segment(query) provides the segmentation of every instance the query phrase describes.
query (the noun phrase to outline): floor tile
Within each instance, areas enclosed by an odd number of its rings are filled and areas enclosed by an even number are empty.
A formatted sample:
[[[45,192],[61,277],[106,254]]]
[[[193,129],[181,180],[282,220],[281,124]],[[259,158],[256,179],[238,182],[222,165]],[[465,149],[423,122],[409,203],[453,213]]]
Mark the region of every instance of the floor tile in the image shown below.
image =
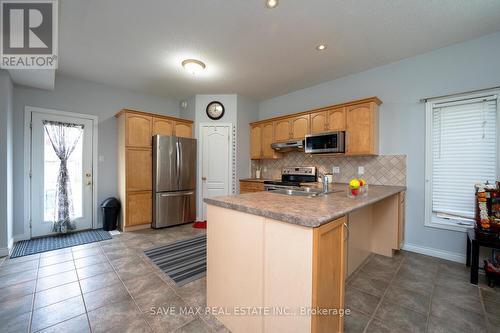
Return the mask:
[[[404,331],[417,333],[418,332],[426,332],[426,326],[427,316],[423,315],[412,310],[407,309],[397,305],[392,304],[384,300],[375,314],[375,318],[379,320],[386,326],[392,329],[398,329]]]
[[[355,311],[351,311],[350,315],[344,317],[344,333],[362,333],[364,330],[370,318],[367,316],[359,312]]]
[[[477,290],[478,293],[478,286],[470,284],[469,279],[465,279],[450,275],[444,272],[439,272],[435,281],[436,285],[439,285],[447,287],[450,289],[454,289],[458,292],[463,291],[470,292],[471,289]]]
[[[372,319],[367,327],[366,332],[371,333],[401,333],[402,331],[398,329],[388,328],[390,327],[386,326],[381,322],[375,319]],[[413,333],[415,333],[411,331],[407,331]]]
[[[460,290],[453,287],[438,285],[436,285],[433,297],[433,302],[435,301],[442,300],[460,307],[466,310],[482,313],[483,309],[481,302],[478,288],[470,285],[468,285],[464,289]]]
[[[58,274],[61,273],[73,270],[75,270],[75,266],[73,261],[68,261],[64,262],[39,268],[38,274],[38,278],[40,278]]]
[[[94,248],[83,249],[78,251],[74,251],[73,253],[73,257],[75,260],[78,259],[86,257],[100,255],[101,255],[102,257],[103,253],[100,247],[92,247]]]
[[[132,264],[120,268],[116,268],[116,272],[121,279],[125,281],[126,280],[132,279],[138,277],[144,276],[144,274],[149,274],[147,273],[153,272],[153,268],[151,264],[143,263],[145,262],[140,262],[140,263],[132,265]]]
[[[443,260],[440,264],[439,267],[439,271],[452,276],[457,277],[462,279],[467,280],[470,278],[470,269],[464,264],[448,261]]]
[[[410,272],[404,270],[398,272],[395,277],[392,283],[393,285],[397,286],[420,293],[424,294],[431,295],[433,290],[433,281],[428,279],[424,279],[420,277],[414,275]]]
[[[359,274],[350,282],[349,286],[360,290],[373,295],[378,296],[382,296],[387,287],[389,283],[388,281],[380,280],[376,279],[372,279],[367,276],[363,274]]]
[[[15,258],[9,258],[5,257],[4,256],[5,260],[2,265],[16,264],[19,263],[27,261],[31,261],[40,259],[41,254],[31,254],[33,255],[29,255]]]
[[[196,317],[192,315],[188,315],[179,313],[179,308],[186,306],[179,297],[173,299],[164,305],[160,305],[160,307],[172,307],[176,309],[176,313],[173,314],[169,313],[155,314],[151,311],[145,312],[144,317],[155,332],[170,332],[181,327],[186,324],[195,319]]]
[[[174,331],[176,333],[211,333],[212,331],[201,319],[197,318]]]
[[[496,289],[487,287],[488,288],[480,288],[480,293],[484,301],[496,302],[496,303],[500,304],[500,289],[497,287]]]
[[[371,315],[375,310],[380,300],[380,297],[365,293],[365,292],[351,288],[347,288],[345,295],[345,307],[349,309],[358,311],[363,313],[367,315]]]
[[[73,298],[38,309],[33,312],[32,325],[32,330],[37,331],[62,322],[85,313],[85,310],[83,301],[82,296],[78,296]]]
[[[124,332],[129,332],[133,333],[140,332],[150,332],[151,330],[133,301],[126,301],[124,302],[111,304],[90,312],[88,314],[92,331],[93,333],[106,332],[115,332],[119,333]]]
[[[25,271],[38,269],[38,260],[29,260],[31,261],[18,262],[20,263],[13,264],[9,264],[0,266],[0,277],[3,276],[14,273],[17,273]]]
[[[90,329],[87,316],[85,313],[76,317],[67,320],[58,324],[49,327],[38,332],[41,333],[66,333],[64,332],[73,333],[85,333],[90,332]]]
[[[174,290],[186,303],[191,304],[195,304],[204,307],[206,306],[206,277],[193,281],[181,287],[178,287],[174,284],[173,286]]]
[[[96,290],[118,283],[120,281],[117,275],[113,272],[109,272],[97,275],[84,279],[80,280],[80,285],[83,293],[87,293]]]
[[[421,279],[432,281],[435,279],[438,270],[438,266],[434,265],[430,266],[418,265],[413,265],[405,261],[401,266],[397,274],[404,275],[409,275]]]
[[[36,287],[37,292],[62,285],[73,282],[78,281],[76,270],[69,271],[50,276],[38,279]]]
[[[56,287],[44,290],[36,293],[35,296],[35,300],[34,309],[36,309],[50,305],[77,296],[81,295],[80,287],[78,282],[71,282],[73,283],[66,284]]]
[[[0,332],[5,333],[11,333],[28,332],[29,328],[31,312],[27,312],[16,317],[12,317],[0,320]]]
[[[84,257],[79,259],[75,259],[75,264],[76,268],[81,268],[92,265],[104,262],[107,262],[106,256],[102,255],[94,255],[96,256],[92,256]]]
[[[36,269],[34,270],[25,271],[18,273],[14,273],[6,275],[0,277],[0,288],[3,288],[18,284],[20,283],[29,281],[34,280],[37,278],[37,271]]]
[[[71,247],[72,252],[77,252],[83,250],[87,250],[92,248],[99,247],[100,246],[99,242],[91,242],[93,243],[89,243],[75,246]]]
[[[390,281],[394,276],[397,270],[397,268],[388,267],[380,266],[378,263],[370,261],[364,266],[361,269],[358,273],[375,279]]]
[[[466,327],[468,331],[473,332],[471,331],[483,332],[486,330],[485,319],[485,315],[475,312],[463,309],[455,304],[449,303],[445,299],[433,298],[431,306],[431,315],[439,318],[444,320],[448,320],[453,319],[454,323],[462,327]]]
[[[63,248],[55,250],[44,252],[40,254],[41,259],[42,258],[54,256],[72,252],[70,247],[66,248]]]
[[[498,303],[487,300],[485,300],[484,303],[485,308],[486,312],[486,315],[488,319],[491,324],[492,325],[496,327],[500,327],[500,304]]]
[[[163,288],[168,286],[154,273],[150,273],[142,277],[137,277],[133,279],[127,280],[124,281],[125,286],[133,297],[137,298],[143,295],[149,291],[154,291],[154,290]]]
[[[40,267],[44,267],[47,266],[61,263],[74,260],[71,252],[66,252],[60,254],[46,257],[42,257],[40,260]]]
[[[163,287],[161,288],[157,288],[153,290],[150,290],[139,296],[134,298],[141,311],[145,312],[149,311],[153,307],[158,307],[166,305],[175,304],[179,304],[183,303],[180,297],[169,287]]]
[[[429,312],[429,309],[431,297],[428,295],[419,293],[396,286],[390,286],[383,300],[395,305],[402,306],[420,313],[427,316]]]
[[[77,272],[78,276],[79,279],[83,279],[107,272],[112,272],[113,270],[112,266],[107,262],[101,262],[103,263],[93,264],[95,265],[86,266],[81,268],[77,268]]]
[[[20,315],[31,311],[33,302],[33,295],[26,295],[18,298],[10,299],[4,301],[0,303],[0,322],[8,318],[16,317]]]
[[[462,323],[458,321],[454,320],[440,318],[433,315],[431,315],[429,319],[428,328],[427,333],[466,333],[472,332],[469,326]],[[480,330],[476,332],[486,332]]]
[[[35,286],[36,280],[32,280],[30,281],[29,281],[13,285],[0,289],[0,304],[4,301],[8,299],[17,298],[27,295],[32,294],[35,292]]]
[[[113,285],[84,294],[84,299],[87,311],[91,311],[101,307],[109,304],[132,300],[130,295],[125,288],[121,282],[120,282]]]

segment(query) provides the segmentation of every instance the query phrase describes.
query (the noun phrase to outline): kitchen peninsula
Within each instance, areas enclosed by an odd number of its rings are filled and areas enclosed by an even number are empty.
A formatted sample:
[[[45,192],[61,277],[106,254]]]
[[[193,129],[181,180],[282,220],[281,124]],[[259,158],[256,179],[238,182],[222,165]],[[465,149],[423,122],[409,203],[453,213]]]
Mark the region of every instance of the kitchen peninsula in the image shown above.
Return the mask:
[[[229,311],[216,317],[233,332],[343,332],[343,317],[335,311],[344,307],[344,296],[345,280],[372,252],[391,257],[394,249],[398,250],[403,239],[404,217],[404,192],[406,188],[402,186],[370,186],[368,196],[351,200],[343,190],[345,185],[337,185],[338,192],[311,197],[282,195],[270,192],[259,192],[205,199],[208,213],[207,306],[224,308]],[[247,307],[261,309],[264,311],[243,316],[235,311]],[[315,313],[317,309],[326,310],[326,316]]]

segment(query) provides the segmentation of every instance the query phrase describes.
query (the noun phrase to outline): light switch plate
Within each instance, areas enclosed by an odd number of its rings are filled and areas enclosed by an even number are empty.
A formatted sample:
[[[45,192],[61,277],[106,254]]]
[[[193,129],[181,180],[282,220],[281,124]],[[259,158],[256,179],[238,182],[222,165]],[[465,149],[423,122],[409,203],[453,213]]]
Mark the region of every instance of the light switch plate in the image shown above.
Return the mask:
[[[358,166],[358,174],[363,175],[365,170],[364,171],[364,166]]]
[[[340,167],[338,166],[333,166],[332,169],[332,173],[335,174],[339,174],[340,172]]]

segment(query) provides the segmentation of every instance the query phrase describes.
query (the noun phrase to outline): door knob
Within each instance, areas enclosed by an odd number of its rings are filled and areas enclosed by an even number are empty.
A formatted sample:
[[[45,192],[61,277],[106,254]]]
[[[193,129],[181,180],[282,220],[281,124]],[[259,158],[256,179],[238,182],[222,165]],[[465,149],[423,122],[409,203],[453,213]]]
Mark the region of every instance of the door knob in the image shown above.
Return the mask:
[[[202,180],[205,181],[208,179],[206,177],[202,177]]]

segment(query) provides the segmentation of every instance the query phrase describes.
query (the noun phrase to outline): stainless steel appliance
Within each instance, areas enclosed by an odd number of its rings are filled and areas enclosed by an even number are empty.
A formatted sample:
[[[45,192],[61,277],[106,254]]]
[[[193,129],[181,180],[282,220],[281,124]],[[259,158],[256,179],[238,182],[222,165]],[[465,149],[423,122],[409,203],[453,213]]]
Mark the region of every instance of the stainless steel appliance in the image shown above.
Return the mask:
[[[196,140],[189,138],[183,138],[172,136],[155,135],[153,139],[153,221],[152,228],[158,228],[176,225],[191,222],[196,219]]]
[[[271,144],[271,148],[277,151],[282,152],[287,152],[291,151],[304,150],[304,140],[293,140],[295,141],[291,141],[276,143]]]
[[[267,191],[272,191],[284,189],[289,190],[295,190],[300,189],[301,183],[312,182],[316,182],[316,167],[286,167],[282,169],[281,181],[264,181],[264,189]]]
[[[337,132],[332,132],[317,134],[310,134],[306,135],[305,140],[305,153],[315,154],[326,153],[345,153],[345,132],[341,131],[335,131]]]

